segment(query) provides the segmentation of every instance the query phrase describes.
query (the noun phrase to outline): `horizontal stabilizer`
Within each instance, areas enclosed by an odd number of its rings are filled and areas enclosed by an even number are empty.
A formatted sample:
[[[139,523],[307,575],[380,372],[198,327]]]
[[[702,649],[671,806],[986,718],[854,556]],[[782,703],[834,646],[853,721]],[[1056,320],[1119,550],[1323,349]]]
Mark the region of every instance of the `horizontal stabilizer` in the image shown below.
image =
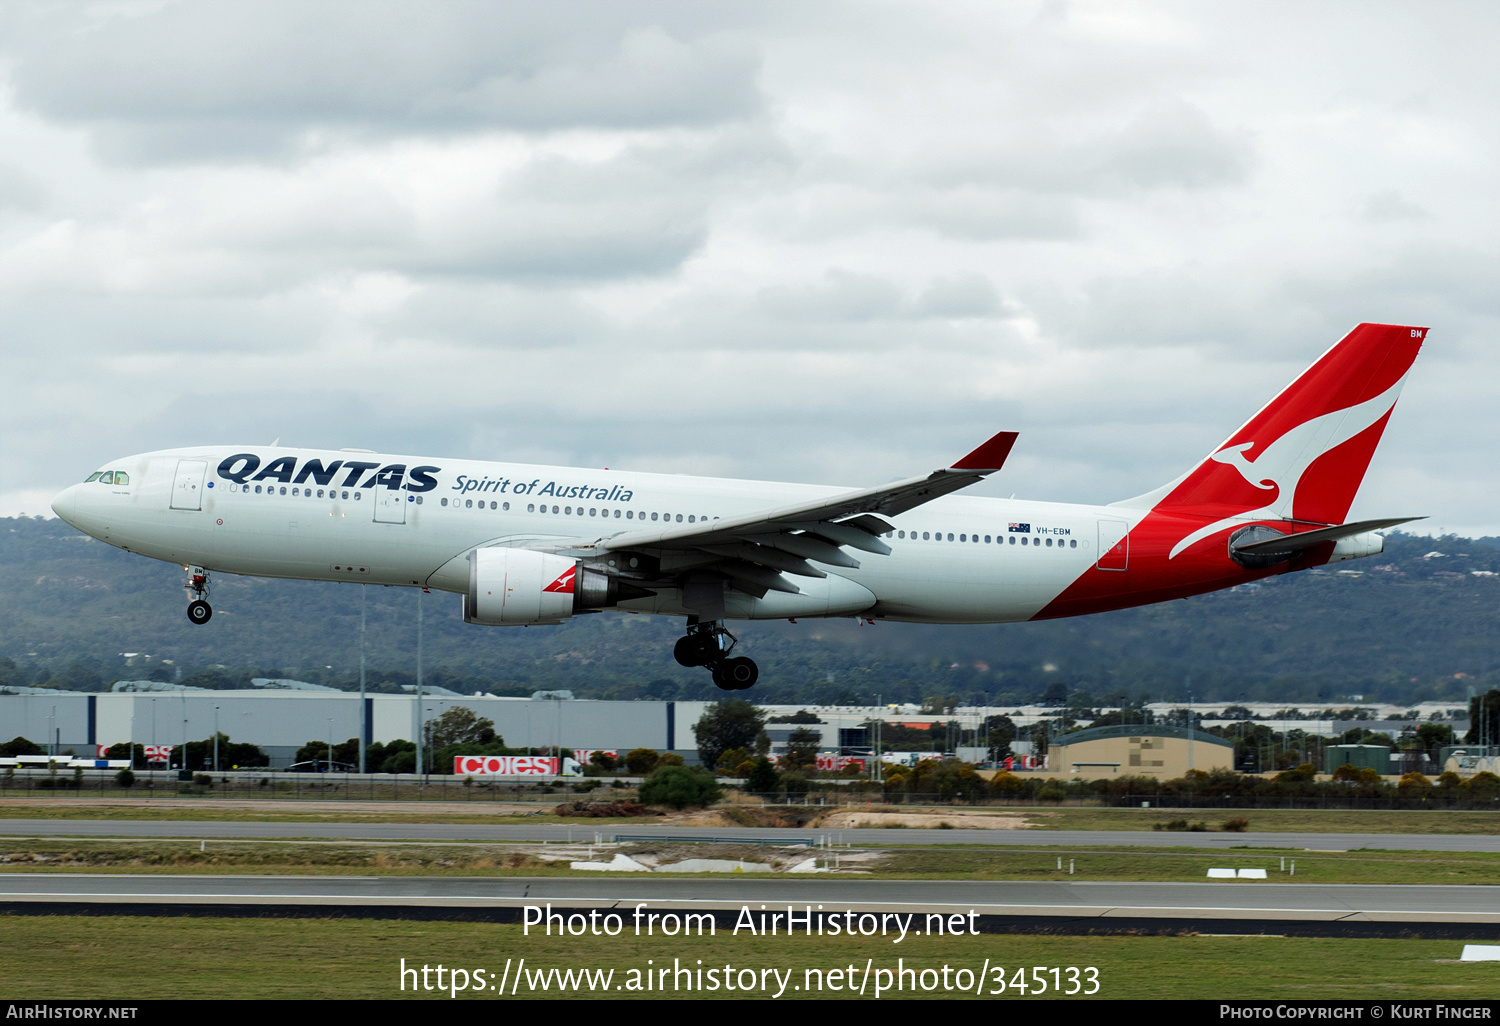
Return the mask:
[[[1336,541],[1343,538],[1391,527],[1421,519],[1426,517],[1400,517],[1356,522],[1250,542],[1245,544],[1231,542],[1232,552],[1254,554],[1289,553],[1311,548],[1323,543]]]

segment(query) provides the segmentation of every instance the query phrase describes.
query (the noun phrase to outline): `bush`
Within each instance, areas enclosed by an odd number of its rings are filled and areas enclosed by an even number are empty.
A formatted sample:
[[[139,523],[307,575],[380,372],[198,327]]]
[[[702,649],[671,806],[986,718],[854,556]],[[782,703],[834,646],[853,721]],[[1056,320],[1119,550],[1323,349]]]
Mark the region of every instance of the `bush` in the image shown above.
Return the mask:
[[[788,772],[781,775],[779,781],[779,788],[789,796],[807,794],[811,789],[810,781],[804,776],[798,773]]]
[[[1248,829],[1249,821],[1247,817],[1237,817],[1226,821],[1221,825],[1221,829],[1226,832],[1244,832]]]
[[[656,765],[658,768],[666,766],[681,766],[685,765],[683,757],[677,753],[671,752],[666,752],[659,755]]]
[[[721,754],[714,768],[722,775],[739,775],[739,767],[743,764],[750,761],[750,754],[746,748],[729,748]]]
[[[133,786],[135,782],[135,775],[129,767],[120,769],[114,778],[117,785],[123,788],[129,788]]]
[[[1056,780],[1049,780],[1038,792],[1036,796],[1038,800],[1045,801],[1060,802],[1067,796],[1066,791]]]
[[[996,796],[1012,798],[1023,797],[1028,789],[1026,782],[1017,776],[1009,772],[1001,772],[990,781],[989,788]]]
[[[193,783],[198,786],[205,787],[212,787],[214,782],[211,774],[203,773],[198,773],[193,776]]]
[[[776,791],[778,780],[778,773],[768,758],[759,757],[745,776],[745,788],[749,793],[766,794]]]
[[[1403,774],[1398,783],[1398,791],[1402,797],[1424,797],[1432,791],[1432,783],[1420,772],[1413,771]]]
[[[656,805],[667,805],[677,809],[704,806],[717,802],[723,796],[719,785],[711,774],[701,770],[669,765],[656,770],[639,788],[639,798],[642,803]]]
[[[659,757],[659,753],[652,749],[642,747],[630,751],[624,756],[623,761],[628,772],[634,775],[645,776],[651,773],[656,768]]]

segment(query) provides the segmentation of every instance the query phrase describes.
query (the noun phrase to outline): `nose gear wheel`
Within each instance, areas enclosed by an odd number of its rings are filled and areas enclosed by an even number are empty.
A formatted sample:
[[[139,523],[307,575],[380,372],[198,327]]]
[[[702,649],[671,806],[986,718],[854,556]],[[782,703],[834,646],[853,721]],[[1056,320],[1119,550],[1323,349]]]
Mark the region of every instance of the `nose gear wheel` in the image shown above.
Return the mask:
[[[185,587],[191,597],[187,610],[188,619],[194,624],[201,625],[208,622],[212,615],[212,608],[206,600],[209,589],[209,572],[201,566],[187,566],[183,568],[189,577]]]

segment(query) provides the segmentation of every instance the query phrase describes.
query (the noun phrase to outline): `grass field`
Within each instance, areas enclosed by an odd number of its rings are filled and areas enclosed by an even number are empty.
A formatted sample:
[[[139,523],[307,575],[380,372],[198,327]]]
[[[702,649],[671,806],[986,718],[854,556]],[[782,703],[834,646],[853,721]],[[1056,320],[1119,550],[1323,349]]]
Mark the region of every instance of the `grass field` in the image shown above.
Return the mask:
[[[392,803],[320,802],[314,807],[295,801],[214,801],[199,808],[176,798],[165,800],[144,799],[126,805],[106,804],[84,797],[0,801],[0,818],[160,821],[319,822],[567,825],[585,830],[607,827],[643,826],[653,819],[559,817],[551,810],[570,796],[556,796],[520,812],[516,803],[475,802],[472,812],[453,802],[431,807],[396,809]],[[944,811],[989,814],[1020,820],[1032,829],[1069,830],[1151,831],[1155,824],[1181,818],[1204,823],[1212,830],[1236,816],[1248,818],[1250,832],[1399,833],[1424,834],[1491,834],[1500,830],[1500,810],[1331,810],[1120,809],[1097,807],[1028,807],[874,806],[867,818],[878,826],[882,813],[926,812],[941,815]],[[841,808],[858,810],[867,807],[859,803]],[[815,821],[798,829],[818,829]]]
[[[1495,997],[1500,969],[1495,963],[1457,963],[1462,943],[1444,940],[1371,940],[1190,936],[1171,937],[909,936],[897,945],[888,937],[729,936],[678,938],[634,937],[628,916],[619,937],[544,937],[514,925],[354,920],[6,916],[0,934],[0,990],[10,1000],[43,998],[352,999],[416,997],[449,1001],[451,990],[419,990],[421,976],[406,976],[407,991],[400,990],[401,958],[408,968],[430,967],[427,984],[436,985],[435,966],[464,967],[467,983],[487,988],[457,992],[458,999],[508,1000],[524,957],[527,972],[549,971],[549,991],[519,985],[516,997],[772,998],[778,988],[773,968],[787,984],[781,998],[850,998],[870,966],[864,999],[873,999],[876,982],[893,983],[899,960],[918,973],[904,991],[884,993],[880,999],[975,996],[942,988],[944,964],[952,987],[982,976],[988,998],[1013,1001],[1056,998],[1053,983],[1086,991],[1097,977],[1097,997],[1121,999],[1486,999]],[[645,991],[643,971],[672,967],[732,970],[736,980],[758,984],[748,992],[696,988],[698,977],[676,976],[696,989]],[[550,969],[615,970],[607,984],[560,995]],[[498,982],[511,961],[506,995],[486,989]],[[995,967],[1004,969],[1005,993],[995,994]],[[1014,987],[1018,968],[1026,972],[1027,994]],[[1048,988],[1041,996],[1034,991],[1037,974]],[[1080,969],[1073,985],[1066,967]]]
[[[882,879],[1141,881],[1188,882],[1205,880],[1208,867],[1265,868],[1271,880],[1300,883],[1389,884],[1500,884],[1500,853],[1358,851],[1318,853],[1303,851],[1133,848],[1123,845],[1107,849],[951,847],[837,850],[840,873]],[[0,871],[100,873],[507,876],[599,876],[569,869],[566,860],[590,858],[586,845],[223,841],[0,838]],[[780,860],[784,867],[816,853],[803,849],[754,848],[747,845],[629,845],[620,850],[666,862],[689,858]],[[596,858],[609,859],[615,849],[608,846],[595,850]],[[564,857],[561,861],[546,860],[547,853]]]

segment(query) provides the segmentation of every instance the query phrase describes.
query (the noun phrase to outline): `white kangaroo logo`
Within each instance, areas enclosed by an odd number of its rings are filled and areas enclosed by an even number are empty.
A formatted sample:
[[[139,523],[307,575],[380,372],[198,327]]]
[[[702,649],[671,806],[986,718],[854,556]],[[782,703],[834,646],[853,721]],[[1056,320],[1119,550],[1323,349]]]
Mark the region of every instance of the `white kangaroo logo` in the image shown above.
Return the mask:
[[[1276,490],[1276,497],[1266,506],[1215,522],[1192,532],[1176,544],[1168,555],[1173,558],[1194,543],[1223,529],[1248,521],[1290,518],[1296,486],[1313,462],[1325,453],[1368,429],[1389,413],[1395,404],[1405,380],[1405,374],[1384,392],[1361,403],[1313,418],[1287,431],[1265,448],[1252,462],[1244,453],[1256,447],[1255,441],[1222,447],[1207,458],[1234,467],[1249,484],[1260,490]]]

